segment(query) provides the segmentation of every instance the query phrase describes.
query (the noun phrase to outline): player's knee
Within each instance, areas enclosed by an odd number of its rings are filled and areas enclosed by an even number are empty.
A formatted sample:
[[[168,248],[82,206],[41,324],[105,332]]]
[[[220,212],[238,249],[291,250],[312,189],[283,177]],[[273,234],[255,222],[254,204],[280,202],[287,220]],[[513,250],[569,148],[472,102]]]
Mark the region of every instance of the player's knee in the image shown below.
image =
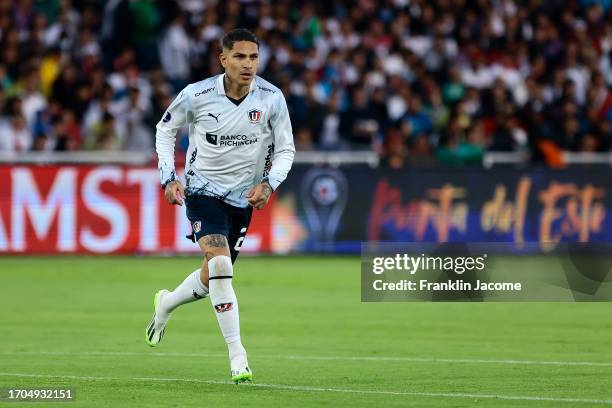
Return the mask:
[[[210,278],[217,277],[226,276],[233,277],[233,268],[230,256],[222,255],[217,255],[208,261],[209,275]]]

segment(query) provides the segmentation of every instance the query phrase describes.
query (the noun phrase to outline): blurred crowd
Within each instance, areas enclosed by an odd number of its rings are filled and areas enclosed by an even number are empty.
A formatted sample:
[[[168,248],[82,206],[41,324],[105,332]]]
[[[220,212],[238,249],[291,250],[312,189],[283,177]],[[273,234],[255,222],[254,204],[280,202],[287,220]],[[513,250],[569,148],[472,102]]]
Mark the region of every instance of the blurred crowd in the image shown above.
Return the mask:
[[[152,149],[156,124],[172,99],[186,84],[223,72],[218,61],[222,33],[238,27],[250,28],[261,41],[259,75],[283,89],[291,113],[297,150],[375,150],[389,166],[481,163],[485,151],[527,152],[535,162],[560,165],[562,151],[610,151],[612,139],[612,0],[396,0],[316,1],[82,0],[0,0],[0,151],[131,150]],[[179,138],[179,150],[187,148],[185,135]]]

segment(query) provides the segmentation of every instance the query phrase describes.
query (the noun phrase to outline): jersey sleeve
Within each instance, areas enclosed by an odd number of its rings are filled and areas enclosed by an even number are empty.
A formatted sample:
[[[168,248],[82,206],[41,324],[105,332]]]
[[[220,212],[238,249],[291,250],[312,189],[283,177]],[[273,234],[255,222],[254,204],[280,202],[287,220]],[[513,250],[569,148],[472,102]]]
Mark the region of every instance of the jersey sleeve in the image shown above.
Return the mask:
[[[173,101],[167,109],[162,118],[156,126],[156,150],[158,157],[158,167],[160,174],[160,181],[163,186],[171,181],[177,179],[176,175],[174,159],[174,154],[176,135],[178,131],[190,121],[190,103],[187,90],[185,87]]]
[[[271,169],[268,175],[269,184],[275,191],[279,185],[285,180],[294,160],[295,152],[292,130],[288,109],[284,98],[281,93],[276,106],[275,112],[271,115],[270,122],[274,136],[274,142],[275,146]]]

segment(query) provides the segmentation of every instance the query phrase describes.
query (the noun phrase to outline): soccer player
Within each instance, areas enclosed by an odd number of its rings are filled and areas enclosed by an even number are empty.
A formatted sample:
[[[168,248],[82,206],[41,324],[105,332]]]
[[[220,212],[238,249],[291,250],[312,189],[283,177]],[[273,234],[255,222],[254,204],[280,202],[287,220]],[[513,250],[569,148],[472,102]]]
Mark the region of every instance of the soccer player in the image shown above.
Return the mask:
[[[295,152],[289,115],[283,95],[278,88],[257,76],[259,42],[252,33],[244,29],[236,29],[226,34],[222,40],[222,52],[219,59],[226,73],[187,85],[167,109],[157,126],[156,145],[161,182],[167,203],[177,205],[186,204],[187,215],[193,230],[192,238],[198,243],[204,256],[203,265],[188,276],[174,291],[160,290],[154,297],[154,315],[146,330],[146,341],[153,347],[160,342],[171,314],[177,307],[209,296],[221,330],[228,348],[232,381],[239,382],[252,380],[252,372],[248,364],[246,351],[241,342],[238,304],[232,284],[233,266],[249,226],[253,209],[263,209],[273,192],[286,177],[291,167]],[[174,149],[176,132],[185,125],[189,125],[189,144],[186,157],[185,186],[177,179],[174,164]]]

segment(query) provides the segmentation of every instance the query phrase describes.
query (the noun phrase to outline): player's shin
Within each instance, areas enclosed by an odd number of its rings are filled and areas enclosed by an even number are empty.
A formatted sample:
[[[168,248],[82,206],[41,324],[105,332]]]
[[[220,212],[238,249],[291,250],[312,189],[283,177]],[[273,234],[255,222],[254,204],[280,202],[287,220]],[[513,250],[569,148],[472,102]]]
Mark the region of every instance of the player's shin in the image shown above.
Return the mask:
[[[229,355],[231,363],[233,377],[235,371],[241,371],[248,368],[245,349],[242,345],[240,335],[238,303],[232,285],[233,269],[230,257],[226,256],[216,256],[209,261],[209,284],[211,301],[222,333],[228,346]]]
[[[179,306],[188,303],[207,297],[209,292],[208,287],[201,282],[200,275],[200,267],[185,278],[185,280],[173,291],[165,294],[162,299],[162,306],[164,311],[169,314],[170,313]]]

